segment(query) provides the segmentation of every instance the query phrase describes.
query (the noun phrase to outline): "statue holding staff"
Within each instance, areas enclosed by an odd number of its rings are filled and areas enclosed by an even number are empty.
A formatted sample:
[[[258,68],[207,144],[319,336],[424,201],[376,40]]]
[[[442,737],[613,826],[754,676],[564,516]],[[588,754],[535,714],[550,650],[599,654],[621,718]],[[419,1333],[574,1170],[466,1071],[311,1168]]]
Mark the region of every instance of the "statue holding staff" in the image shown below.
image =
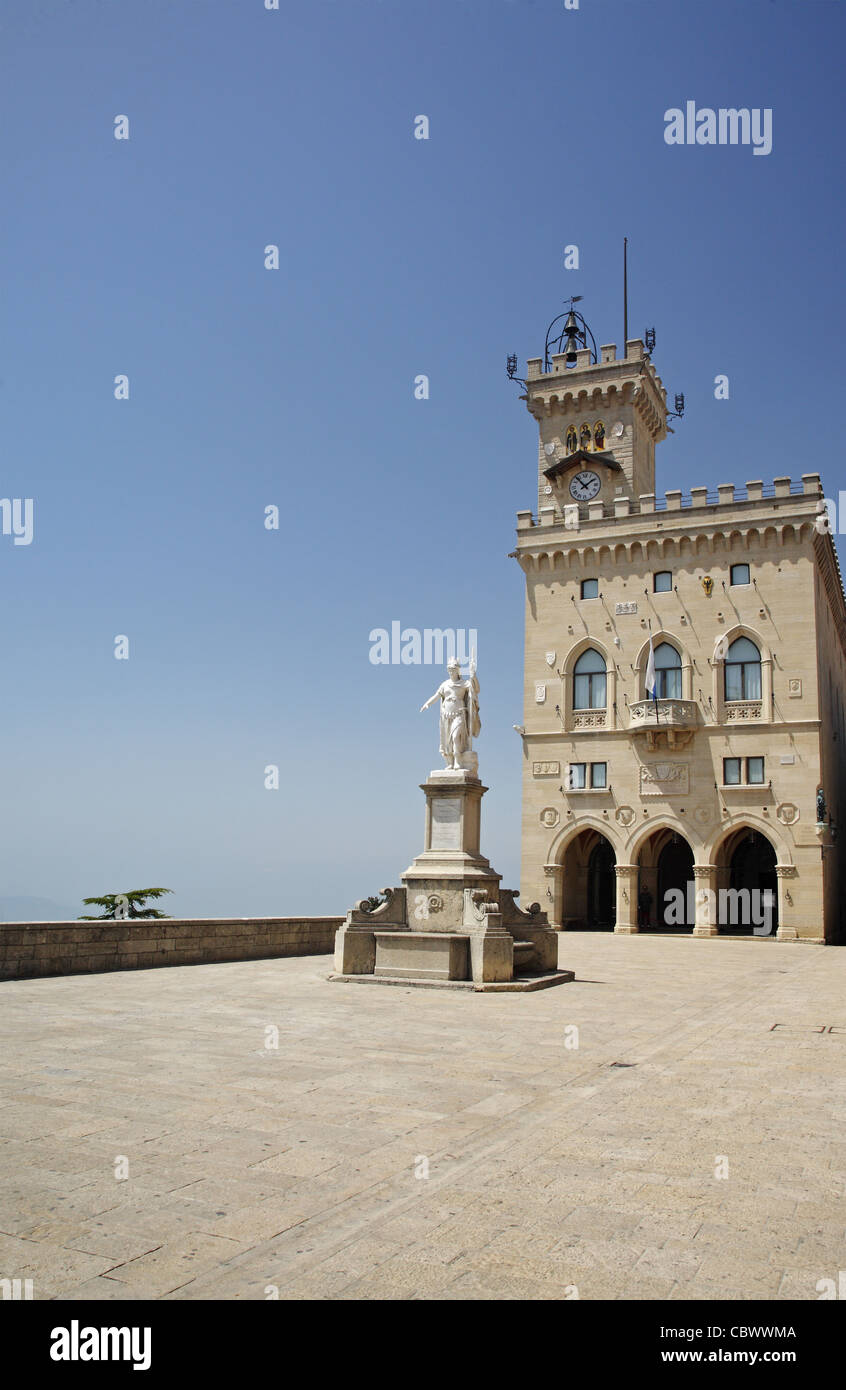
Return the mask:
[[[440,698],[441,703],[440,720],[440,752],[449,770],[475,769],[475,757],[472,753],[472,740],[479,735],[481,727],[478,698],[479,684],[476,674],[476,660],[474,649],[470,657],[468,678],[462,680],[459,660],[454,657],[447,662],[448,677],[421,708],[421,713]]]

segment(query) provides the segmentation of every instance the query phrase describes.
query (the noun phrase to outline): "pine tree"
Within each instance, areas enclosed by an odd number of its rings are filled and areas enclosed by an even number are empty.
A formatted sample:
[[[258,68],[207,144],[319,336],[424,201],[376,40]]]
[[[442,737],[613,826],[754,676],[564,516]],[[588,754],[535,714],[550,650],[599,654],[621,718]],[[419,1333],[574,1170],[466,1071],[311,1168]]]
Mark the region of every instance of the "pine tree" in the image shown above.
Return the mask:
[[[77,920],[93,921],[137,919],[166,919],[170,915],[151,907],[146,907],[147,899],[155,899],[173,891],[162,887],[156,887],[144,890],[137,890],[122,894],[107,894],[100,897],[91,897],[83,899],[83,904],[97,906],[105,909],[98,915],[81,915]]]

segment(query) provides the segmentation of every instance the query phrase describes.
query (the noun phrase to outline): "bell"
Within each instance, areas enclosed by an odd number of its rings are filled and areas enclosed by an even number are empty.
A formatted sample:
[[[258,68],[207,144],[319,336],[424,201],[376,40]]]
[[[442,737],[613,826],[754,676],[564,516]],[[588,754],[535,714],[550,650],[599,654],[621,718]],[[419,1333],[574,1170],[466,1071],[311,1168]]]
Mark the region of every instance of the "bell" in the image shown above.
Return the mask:
[[[570,334],[565,345],[565,357],[568,364],[575,364],[577,360],[578,346],[578,341],[574,335]]]

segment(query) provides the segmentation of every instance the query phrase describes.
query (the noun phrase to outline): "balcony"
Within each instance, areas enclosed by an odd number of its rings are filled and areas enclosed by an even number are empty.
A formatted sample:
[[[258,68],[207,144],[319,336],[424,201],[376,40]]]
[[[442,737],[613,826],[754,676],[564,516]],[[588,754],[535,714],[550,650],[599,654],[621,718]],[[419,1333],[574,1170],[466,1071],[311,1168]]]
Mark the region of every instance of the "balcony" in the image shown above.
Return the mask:
[[[761,721],[763,704],[759,698],[758,700],[726,701],[724,708],[724,717],[727,722]]]
[[[570,731],[581,731],[593,729],[603,729],[607,727],[607,712],[605,708],[586,710],[575,710],[570,715]]]
[[[647,699],[635,702],[629,707],[630,721],[630,731],[634,734],[645,733],[649,749],[658,747],[666,740],[667,747],[674,748],[683,747],[690,739],[698,722],[698,709],[695,702],[678,699]]]

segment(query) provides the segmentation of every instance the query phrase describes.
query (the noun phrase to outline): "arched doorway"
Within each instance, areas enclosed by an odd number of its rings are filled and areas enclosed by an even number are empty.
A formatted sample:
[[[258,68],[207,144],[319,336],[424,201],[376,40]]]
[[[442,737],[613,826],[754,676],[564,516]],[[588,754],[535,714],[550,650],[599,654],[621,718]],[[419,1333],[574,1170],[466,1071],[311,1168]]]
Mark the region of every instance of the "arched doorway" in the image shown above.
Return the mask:
[[[616,858],[613,848],[607,839],[600,835],[589,856],[587,880],[587,930],[613,930],[616,919],[616,881],[615,868]]]
[[[721,932],[749,935],[754,934],[775,936],[778,924],[778,887],[776,871],[776,853],[768,839],[758,831],[747,828],[737,836],[730,850],[728,861],[729,893],[720,901],[718,922]]]
[[[694,859],[693,851],[684,836],[671,827],[664,826],[657,829],[643,842],[637,857],[638,869],[638,893],[637,914],[638,928],[641,932],[656,931],[670,933],[684,933],[692,931],[695,924],[695,890],[693,869]]]
[[[569,841],[561,857],[560,904],[560,921],[563,930],[613,930],[616,918],[616,858],[613,845],[600,831],[591,828],[584,830]]]
[[[693,930],[695,923],[695,896],[693,867],[694,859],[692,849],[680,835],[673,835],[660,851],[657,864],[658,904],[658,927],[663,930]]]

